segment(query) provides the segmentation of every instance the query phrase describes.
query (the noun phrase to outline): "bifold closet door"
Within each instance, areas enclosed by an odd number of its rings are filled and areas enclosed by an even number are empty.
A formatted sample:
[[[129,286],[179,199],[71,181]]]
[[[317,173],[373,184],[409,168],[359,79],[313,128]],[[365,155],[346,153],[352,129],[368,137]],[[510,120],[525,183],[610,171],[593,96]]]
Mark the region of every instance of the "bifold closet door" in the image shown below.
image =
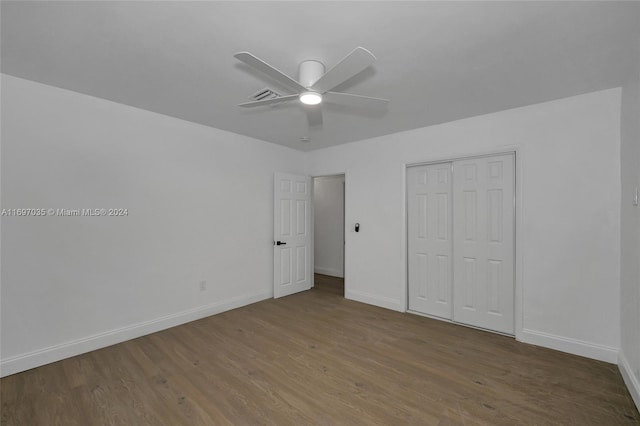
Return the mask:
[[[454,321],[509,334],[514,334],[514,154],[453,161],[453,257]]]
[[[443,163],[408,168],[407,173],[408,242],[408,301],[410,310],[449,319],[452,319],[452,250],[451,205],[452,201],[451,190],[451,163]]]

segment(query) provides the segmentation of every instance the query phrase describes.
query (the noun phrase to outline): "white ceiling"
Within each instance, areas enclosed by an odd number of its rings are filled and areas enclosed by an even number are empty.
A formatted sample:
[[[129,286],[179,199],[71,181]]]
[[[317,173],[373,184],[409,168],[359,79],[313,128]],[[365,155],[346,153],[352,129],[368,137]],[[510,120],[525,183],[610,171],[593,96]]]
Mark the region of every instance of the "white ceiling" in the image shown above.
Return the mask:
[[[640,40],[640,3],[634,2],[271,2],[1,2],[1,72],[303,150],[310,150],[622,85]],[[285,90],[232,57],[236,51],[250,51],[295,78],[299,61],[316,58],[330,67],[357,46],[365,46],[379,58],[375,65],[337,88],[347,92],[392,100],[384,110],[362,110],[323,104],[324,124],[320,130],[309,131],[301,104],[245,109],[236,106],[257,90],[268,86],[284,94]],[[302,136],[310,136],[311,143],[300,143]]]

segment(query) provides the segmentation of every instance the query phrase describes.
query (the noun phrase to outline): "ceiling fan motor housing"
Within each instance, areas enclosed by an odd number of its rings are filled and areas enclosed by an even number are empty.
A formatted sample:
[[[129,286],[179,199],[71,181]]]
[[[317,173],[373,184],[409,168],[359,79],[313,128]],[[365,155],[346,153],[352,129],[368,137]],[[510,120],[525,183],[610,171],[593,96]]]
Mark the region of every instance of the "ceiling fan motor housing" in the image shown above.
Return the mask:
[[[319,79],[324,75],[325,71],[325,67],[321,62],[313,60],[307,60],[300,63],[298,71],[299,82],[303,87],[309,88]]]

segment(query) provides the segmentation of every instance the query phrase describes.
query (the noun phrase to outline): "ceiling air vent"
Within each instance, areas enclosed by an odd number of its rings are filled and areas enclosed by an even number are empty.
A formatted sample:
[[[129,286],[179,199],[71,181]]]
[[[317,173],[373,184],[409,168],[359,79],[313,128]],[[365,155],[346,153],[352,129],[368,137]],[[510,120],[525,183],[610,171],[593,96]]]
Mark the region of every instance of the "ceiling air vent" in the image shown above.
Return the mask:
[[[281,95],[268,88],[265,88],[260,90],[249,96],[249,98],[255,101],[257,101],[275,98],[280,97]]]

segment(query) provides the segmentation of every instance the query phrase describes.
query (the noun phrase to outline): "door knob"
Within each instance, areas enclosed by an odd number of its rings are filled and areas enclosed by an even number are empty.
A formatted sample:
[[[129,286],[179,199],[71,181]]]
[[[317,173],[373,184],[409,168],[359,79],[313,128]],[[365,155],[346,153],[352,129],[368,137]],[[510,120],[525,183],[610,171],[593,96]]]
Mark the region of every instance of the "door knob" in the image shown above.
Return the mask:
[[[286,242],[278,241],[277,240],[276,245],[280,246],[281,245],[286,245]]]

